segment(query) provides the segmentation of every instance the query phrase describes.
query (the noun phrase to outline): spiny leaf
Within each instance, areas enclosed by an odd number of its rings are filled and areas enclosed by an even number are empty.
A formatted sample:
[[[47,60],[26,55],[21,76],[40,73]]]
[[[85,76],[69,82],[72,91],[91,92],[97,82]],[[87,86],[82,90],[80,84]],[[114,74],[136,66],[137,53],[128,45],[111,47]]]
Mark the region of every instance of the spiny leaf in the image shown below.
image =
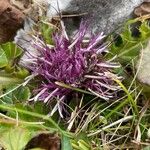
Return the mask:
[[[119,45],[117,41],[117,44],[116,41],[112,43],[111,47],[110,48],[110,55],[109,53],[108,57],[112,56],[111,57],[113,56],[111,55],[116,56],[116,54],[119,61],[120,62],[124,64],[128,64],[131,60],[135,59],[138,56],[141,49],[142,48],[146,45],[147,40],[150,36],[150,28],[147,21],[143,21],[145,22],[142,22],[138,30],[139,30],[139,35],[138,37],[134,36],[133,35],[131,28],[131,25],[133,24],[127,24],[122,32],[119,36],[119,41],[120,41]]]

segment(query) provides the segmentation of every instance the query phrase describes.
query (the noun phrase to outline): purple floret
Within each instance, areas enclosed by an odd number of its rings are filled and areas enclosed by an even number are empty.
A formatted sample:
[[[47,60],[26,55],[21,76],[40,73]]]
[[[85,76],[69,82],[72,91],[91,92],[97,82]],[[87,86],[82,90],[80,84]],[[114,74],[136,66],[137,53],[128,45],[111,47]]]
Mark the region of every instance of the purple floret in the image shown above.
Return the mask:
[[[31,63],[25,66],[29,69],[34,73],[42,77],[41,85],[40,83],[39,87],[40,88],[36,90],[38,93],[36,97],[37,98],[46,102],[54,98],[57,98],[62,100],[68,95],[72,92],[72,89],[63,87],[56,84],[58,82],[68,85],[74,88],[79,88],[88,91],[97,96],[103,99],[107,100],[113,97],[115,92],[120,88],[114,83],[113,76],[118,77],[112,73],[112,69],[120,67],[118,64],[110,61],[105,61],[102,54],[103,52],[107,52],[107,45],[103,43],[104,36],[103,33],[96,36],[92,36],[90,39],[86,39],[85,37],[87,33],[87,29],[86,24],[82,23],[78,32],[73,39],[67,39],[63,34],[63,32],[59,34],[57,32],[53,37],[53,41],[54,45],[50,45],[46,44],[38,38],[31,43],[38,53],[37,55],[33,55],[28,52],[28,58]]]

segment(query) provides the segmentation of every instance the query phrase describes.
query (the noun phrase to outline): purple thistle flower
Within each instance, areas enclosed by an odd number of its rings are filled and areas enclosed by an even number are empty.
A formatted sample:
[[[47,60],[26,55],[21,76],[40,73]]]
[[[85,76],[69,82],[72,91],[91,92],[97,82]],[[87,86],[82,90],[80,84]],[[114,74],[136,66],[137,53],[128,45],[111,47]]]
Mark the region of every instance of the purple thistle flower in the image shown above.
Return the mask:
[[[103,99],[107,100],[113,97],[116,90],[120,89],[115,83],[112,78],[113,74],[112,72],[112,68],[116,68],[120,67],[118,64],[111,61],[105,61],[102,55],[103,52],[107,52],[107,45],[103,45],[102,41],[105,36],[102,33],[96,36],[91,37],[90,40],[84,40],[87,33],[87,28],[85,23],[81,23],[79,30],[72,40],[67,38],[63,33],[61,34],[56,33],[53,37],[54,45],[48,45],[38,38],[32,42],[34,49],[38,52],[37,55],[33,55],[28,51],[28,55],[27,59],[31,62],[24,66],[30,69],[33,73],[37,74],[43,78],[40,87],[35,91],[39,93],[35,96],[35,100],[39,99],[44,101],[45,103],[54,98],[57,98],[62,101],[64,100],[66,96],[72,92],[72,89],[62,87],[55,83],[59,82],[68,85],[74,88],[79,88],[88,91],[97,96]]]

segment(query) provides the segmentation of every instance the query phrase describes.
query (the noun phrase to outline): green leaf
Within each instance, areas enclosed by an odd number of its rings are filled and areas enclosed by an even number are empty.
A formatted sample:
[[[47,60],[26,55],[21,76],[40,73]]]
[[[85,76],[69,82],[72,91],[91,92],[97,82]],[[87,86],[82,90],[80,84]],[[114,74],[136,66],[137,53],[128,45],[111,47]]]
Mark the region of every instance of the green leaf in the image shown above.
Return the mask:
[[[90,146],[83,140],[80,139],[78,142],[78,144],[80,148],[80,149],[85,150],[91,150]]]
[[[150,146],[145,146],[147,147],[143,148],[143,150],[150,150]]]
[[[29,88],[27,87],[19,87],[19,88],[8,94],[2,98],[3,102],[10,104],[20,102],[26,101],[30,98],[31,94]],[[10,91],[16,87],[12,86],[10,87],[6,90],[6,93]]]
[[[5,86],[14,84],[22,82],[22,80],[14,77],[14,78],[10,76],[6,76],[0,75],[0,85],[1,85]]]
[[[127,64],[132,60],[138,57],[139,54],[141,49],[145,46],[147,39],[149,39],[150,35],[150,28],[147,21],[143,22],[142,22],[139,28],[139,34],[141,35],[137,36],[138,37],[132,35],[131,26],[133,24],[129,24],[125,25],[125,27],[122,33],[120,34],[117,42],[116,41],[112,43],[112,45],[110,47],[110,52],[107,56],[107,58],[112,58],[112,56],[117,56],[119,62],[123,64]],[[113,38],[112,40],[114,40]]]
[[[8,62],[8,60],[4,51],[0,46],[0,68],[2,68],[6,66],[7,66]]]
[[[49,106],[42,102],[38,101],[34,103],[34,108],[33,106],[34,112],[47,115],[48,114],[50,110]]]
[[[51,25],[45,22],[41,22],[40,28],[42,36],[47,44],[52,44],[52,38],[51,35],[52,37],[53,27]]]
[[[20,101],[24,101],[29,100],[29,99],[31,95],[30,91],[28,87],[21,87],[19,88],[12,93],[12,97],[15,97],[18,101],[22,102]]]
[[[21,49],[18,48],[14,43],[10,42],[3,44],[0,46],[2,50],[3,48],[3,52],[4,51],[6,56],[8,60],[11,60],[16,58],[21,55],[22,52]]]
[[[28,70],[24,68],[19,68],[18,66],[18,71],[17,71],[13,74],[17,75],[15,76],[21,79],[23,79],[29,75],[29,71]]]
[[[146,21],[144,21],[141,25],[139,29],[139,30],[141,34],[141,39],[144,40],[150,37],[150,27],[148,22]]]
[[[29,150],[44,150],[46,149],[38,148],[33,148],[31,149]]]
[[[62,130],[58,124],[59,123],[56,123],[53,119],[48,116],[41,114],[36,113],[31,111],[32,110],[27,109],[29,110],[23,108],[19,108],[15,106],[15,107],[11,105],[1,105],[0,103],[0,109],[4,110],[2,111],[12,112],[16,113],[17,111],[19,117],[21,115],[19,114],[26,115],[30,116],[30,118],[35,118],[33,117],[41,119],[44,121],[45,121],[49,122],[52,126],[54,130],[55,129],[61,133],[61,134],[70,136],[70,135],[69,133],[64,131],[65,130]]]
[[[15,59],[19,56],[20,56],[22,52],[21,49],[18,48],[14,43],[10,42],[3,44],[0,45],[0,68],[1,68],[5,67],[9,65],[11,66],[13,64],[14,60]],[[12,69],[10,66],[11,70],[12,70]]]
[[[0,132],[1,136],[0,137],[0,144],[4,149],[11,150],[22,150],[25,146],[32,136],[32,133],[28,130],[23,128],[15,127],[17,128],[12,128],[5,130],[4,129],[2,133],[2,131]]]
[[[64,135],[62,135],[61,146],[61,150],[72,150],[72,146],[71,143],[70,138]]]
[[[72,142],[73,149],[78,150],[92,150],[91,146],[86,142],[84,140],[80,139],[76,141],[74,140],[70,141]]]

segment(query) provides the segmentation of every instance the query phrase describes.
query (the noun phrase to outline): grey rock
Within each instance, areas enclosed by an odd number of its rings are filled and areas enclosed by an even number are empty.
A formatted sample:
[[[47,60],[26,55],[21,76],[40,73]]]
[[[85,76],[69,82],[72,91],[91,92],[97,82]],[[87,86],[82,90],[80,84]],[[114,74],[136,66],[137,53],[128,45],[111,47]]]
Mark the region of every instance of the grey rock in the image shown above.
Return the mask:
[[[132,14],[135,7],[139,6],[142,2],[147,1],[149,2],[150,0],[72,0],[71,5],[65,10],[73,14],[74,13],[86,13],[88,14],[84,17],[87,18],[89,18],[91,26],[91,27],[93,30],[93,32],[99,32],[104,31],[106,35],[110,33],[122,25],[127,19],[132,17]],[[75,22],[77,18],[75,16],[74,20]]]

